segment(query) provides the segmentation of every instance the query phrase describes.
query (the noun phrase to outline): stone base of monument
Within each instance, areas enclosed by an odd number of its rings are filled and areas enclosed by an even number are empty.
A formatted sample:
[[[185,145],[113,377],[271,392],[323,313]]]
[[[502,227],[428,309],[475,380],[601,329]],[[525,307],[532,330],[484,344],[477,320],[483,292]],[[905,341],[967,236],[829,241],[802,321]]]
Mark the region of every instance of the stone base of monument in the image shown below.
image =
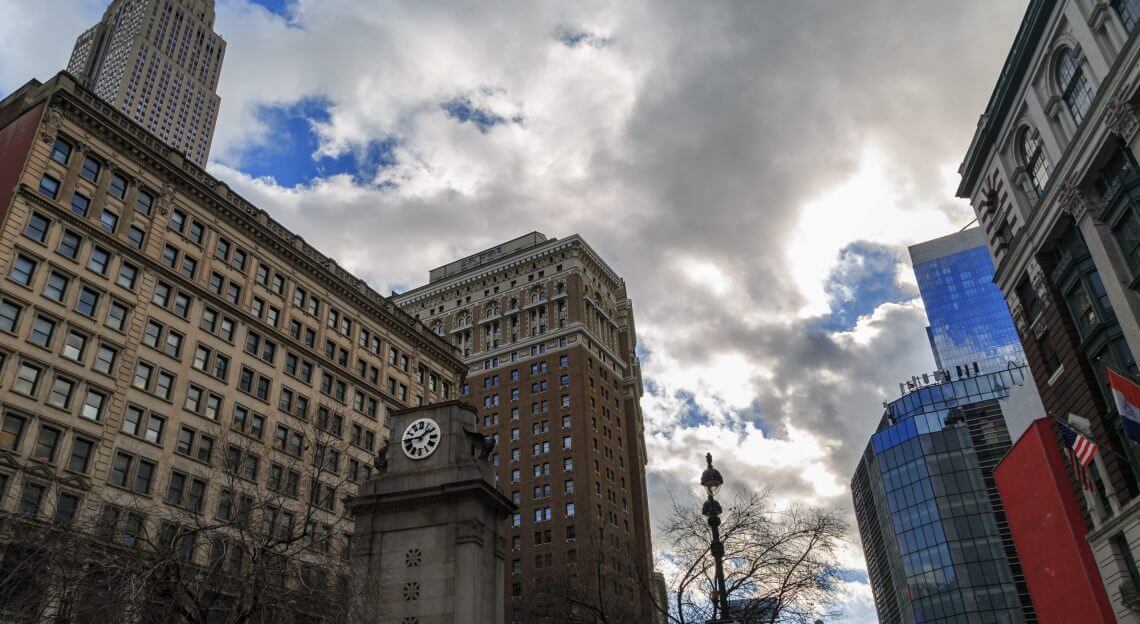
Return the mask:
[[[390,604],[384,610],[393,622],[424,624],[500,624],[504,623],[505,547],[506,520],[516,508],[509,498],[496,487],[494,466],[488,461],[494,444],[476,432],[476,411],[464,403],[453,401],[391,413],[391,440],[377,459],[378,476],[364,483],[349,506],[356,519],[351,551],[355,567],[378,579]]]

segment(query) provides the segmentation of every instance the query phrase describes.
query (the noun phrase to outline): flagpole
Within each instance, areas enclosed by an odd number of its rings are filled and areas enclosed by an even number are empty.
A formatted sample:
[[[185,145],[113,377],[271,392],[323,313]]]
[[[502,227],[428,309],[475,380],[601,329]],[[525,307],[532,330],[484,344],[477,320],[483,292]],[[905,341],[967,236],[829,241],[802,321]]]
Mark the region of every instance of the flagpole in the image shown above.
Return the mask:
[[[1140,378],[1135,377],[1129,373],[1108,362],[1101,356],[1094,360],[1104,366],[1107,370],[1111,371],[1129,381],[1137,385],[1140,385]]]
[[[1110,405],[1112,410],[1117,411],[1117,433],[1124,450],[1123,454],[1117,452],[1113,449],[1109,449],[1113,454],[1125,461],[1135,479],[1140,482],[1140,470],[1134,457],[1131,438],[1124,430],[1124,416],[1117,410],[1114,401]],[[1106,371],[1112,372],[1136,385],[1140,385],[1140,380],[1107,361],[1102,357],[1097,357],[1095,361],[1105,367]]]
[[[1090,431],[1087,435],[1069,423],[1065,422],[1052,412],[1047,412],[1048,416],[1057,422],[1076,431],[1081,435],[1083,435],[1097,445],[1098,449],[1102,449],[1107,451],[1122,460],[1128,462],[1129,458],[1107,445],[1099,442],[1094,438]]]

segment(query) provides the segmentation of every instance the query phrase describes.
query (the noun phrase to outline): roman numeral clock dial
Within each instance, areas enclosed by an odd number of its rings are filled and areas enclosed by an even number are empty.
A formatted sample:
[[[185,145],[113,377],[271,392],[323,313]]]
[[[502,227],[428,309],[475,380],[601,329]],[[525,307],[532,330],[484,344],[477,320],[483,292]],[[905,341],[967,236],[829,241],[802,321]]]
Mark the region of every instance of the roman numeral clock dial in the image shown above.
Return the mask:
[[[408,426],[402,437],[402,447],[405,454],[413,460],[421,460],[429,456],[438,448],[441,438],[441,430],[437,422],[430,418],[422,418],[414,421]]]

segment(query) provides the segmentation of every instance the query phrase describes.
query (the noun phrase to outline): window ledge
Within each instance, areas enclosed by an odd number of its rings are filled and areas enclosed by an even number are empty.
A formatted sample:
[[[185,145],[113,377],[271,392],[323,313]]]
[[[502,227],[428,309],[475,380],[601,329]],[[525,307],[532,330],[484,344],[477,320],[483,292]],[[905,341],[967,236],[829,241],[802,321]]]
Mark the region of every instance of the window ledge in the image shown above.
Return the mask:
[[[1064,372],[1065,368],[1063,362],[1052,374],[1047,381],[1047,385],[1051,386],[1061,377]]]

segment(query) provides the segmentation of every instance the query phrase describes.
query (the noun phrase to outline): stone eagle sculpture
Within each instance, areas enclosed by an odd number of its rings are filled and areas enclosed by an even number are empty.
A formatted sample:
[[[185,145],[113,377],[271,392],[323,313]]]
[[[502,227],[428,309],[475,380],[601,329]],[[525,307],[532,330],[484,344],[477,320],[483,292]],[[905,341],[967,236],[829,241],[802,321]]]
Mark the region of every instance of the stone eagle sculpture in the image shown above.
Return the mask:
[[[464,432],[469,441],[474,445],[474,450],[479,452],[480,459],[488,462],[496,445],[496,442],[493,436],[486,436],[470,430],[464,429]]]

